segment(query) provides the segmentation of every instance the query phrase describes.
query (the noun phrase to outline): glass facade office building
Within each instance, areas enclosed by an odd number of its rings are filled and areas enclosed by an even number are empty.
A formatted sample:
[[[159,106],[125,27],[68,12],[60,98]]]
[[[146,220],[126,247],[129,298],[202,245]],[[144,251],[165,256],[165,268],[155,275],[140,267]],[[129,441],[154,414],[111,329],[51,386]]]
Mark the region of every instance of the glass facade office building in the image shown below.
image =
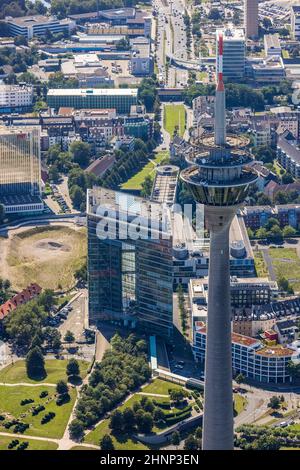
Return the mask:
[[[131,105],[137,105],[137,89],[131,89],[95,88],[93,89],[50,89],[47,94],[47,103],[50,108],[58,109],[61,107],[71,107],[77,109],[116,109],[118,114],[129,114]]]
[[[10,127],[2,126],[0,129],[0,195],[15,195],[28,194],[32,196],[39,196],[41,191],[40,187],[41,175],[40,150],[40,131],[38,126],[28,127],[24,128],[18,127]]]
[[[110,320],[119,321],[126,326],[138,328],[149,333],[169,338],[172,336],[173,324],[173,283],[172,240],[168,226],[161,222],[152,211],[154,205],[159,210],[160,205],[139,198],[101,188],[94,188],[88,191],[87,211],[88,231],[88,278],[89,300],[89,318],[90,324],[96,324],[100,320]],[[143,235],[135,239],[129,235],[137,216],[140,224],[138,229]],[[107,224],[107,238],[99,237],[99,227],[103,228]],[[155,227],[155,237],[150,234],[150,227]],[[112,207],[107,212],[105,207]],[[126,209],[122,205],[125,201]]]

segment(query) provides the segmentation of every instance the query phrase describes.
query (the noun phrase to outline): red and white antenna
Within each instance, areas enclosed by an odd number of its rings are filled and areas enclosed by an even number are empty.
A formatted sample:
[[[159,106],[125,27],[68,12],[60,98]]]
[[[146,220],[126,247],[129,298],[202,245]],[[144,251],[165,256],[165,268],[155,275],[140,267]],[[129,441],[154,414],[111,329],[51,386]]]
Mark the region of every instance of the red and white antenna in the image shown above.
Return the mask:
[[[220,91],[224,91],[223,74],[223,36],[224,35],[220,34],[218,40],[218,69],[217,86],[217,90]]]

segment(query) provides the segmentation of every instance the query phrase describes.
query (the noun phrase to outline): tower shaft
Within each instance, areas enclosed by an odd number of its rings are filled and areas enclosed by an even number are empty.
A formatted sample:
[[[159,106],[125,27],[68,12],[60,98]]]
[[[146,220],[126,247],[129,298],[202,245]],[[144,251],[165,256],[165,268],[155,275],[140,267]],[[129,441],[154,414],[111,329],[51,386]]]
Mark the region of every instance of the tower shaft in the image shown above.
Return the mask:
[[[233,413],[231,331],[230,282],[229,239],[229,233],[231,222],[236,212],[236,207],[205,207],[207,225],[210,231],[210,250],[207,327],[206,342],[204,413],[202,450],[233,450]]]

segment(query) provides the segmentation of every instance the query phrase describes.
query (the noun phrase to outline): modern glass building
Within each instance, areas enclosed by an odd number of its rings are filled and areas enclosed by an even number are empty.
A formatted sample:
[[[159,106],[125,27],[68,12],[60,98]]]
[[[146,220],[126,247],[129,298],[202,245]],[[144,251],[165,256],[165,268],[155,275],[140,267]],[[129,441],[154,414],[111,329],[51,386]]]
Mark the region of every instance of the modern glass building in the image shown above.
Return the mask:
[[[49,89],[47,95],[47,103],[50,108],[57,109],[61,107],[72,107],[76,109],[111,109],[115,108],[118,114],[130,114],[130,107],[137,104],[137,89],[93,88],[95,89]]]
[[[89,318],[90,324],[96,324],[100,320],[120,321],[124,326],[136,327],[147,332],[170,338],[173,330],[173,276],[171,227],[169,221],[162,216],[160,205],[143,199],[101,188],[88,189],[87,212],[88,236],[88,278],[89,300]]]
[[[22,212],[33,212],[43,210],[43,204],[40,198],[41,192],[41,172],[40,149],[40,130],[38,126],[27,127],[12,127],[0,126],[0,203],[4,205],[5,213]]]

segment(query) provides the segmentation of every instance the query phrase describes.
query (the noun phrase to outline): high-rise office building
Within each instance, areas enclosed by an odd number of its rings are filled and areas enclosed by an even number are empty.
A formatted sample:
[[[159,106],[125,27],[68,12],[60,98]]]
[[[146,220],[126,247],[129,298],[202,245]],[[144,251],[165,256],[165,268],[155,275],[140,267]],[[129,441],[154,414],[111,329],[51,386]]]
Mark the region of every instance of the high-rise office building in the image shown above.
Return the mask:
[[[167,217],[162,217],[160,204],[122,193],[96,187],[88,191],[87,204],[88,238],[88,278],[89,300],[89,318],[90,324],[96,324],[100,320],[109,320],[118,321],[126,326],[137,327],[147,332],[170,338],[173,330],[173,280],[172,235],[171,224]]]
[[[222,66],[223,74],[224,78],[226,78],[234,80],[238,80],[244,77],[245,71],[245,35],[243,29],[231,26],[225,29],[218,29],[216,32],[216,55],[218,58],[219,40],[221,35],[223,39],[223,62]],[[219,64],[217,60],[216,69],[217,75],[219,72]]]
[[[205,213],[206,225],[210,232],[210,251],[207,319],[205,372],[205,390],[203,432],[203,450],[225,450],[233,449],[233,416],[231,333],[230,284],[229,241],[229,228],[238,208],[242,206],[250,185],[254,183],[258,176],[249,168],[252,158],[246,149],[250,141],[234,135],[226,136],[225,107],[225,93],[222,70],[223,56],[223,37],[221,33],[218,38],[218,52],[217,56],[218,72],[215,106],[215,135],[203,137],[196,152],[187,160],[192,166],[182,172],[181,177],[190,189],[195,200],[205,205]]]
[[[245,0],[244,9],[244,23],[246,35],[246,38],[250,39],[254,39],[258,37],[258,0]]]
[[[12,127],[0,126],[0,202],[4,207],[6,214],[24,212],[34,212],[43,210],[43,204],[40,198],[41,192],[41,172],[40,149],[40,130],[38,126],[27,127]]]
[[[298,5],[294,5],[292,6],[291,7],[291,26],[293,38],[296,40],[299,40],[300,38],[300,6]]]

